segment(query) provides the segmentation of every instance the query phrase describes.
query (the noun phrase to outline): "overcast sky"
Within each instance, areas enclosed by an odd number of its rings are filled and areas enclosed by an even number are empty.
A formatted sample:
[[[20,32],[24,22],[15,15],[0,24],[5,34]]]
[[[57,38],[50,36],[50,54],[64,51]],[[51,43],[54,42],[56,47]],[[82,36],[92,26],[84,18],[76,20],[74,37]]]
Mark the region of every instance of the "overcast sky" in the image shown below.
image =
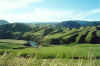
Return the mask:
[[[4,19],[9,21],[12,22],[43,22],[58,21],[73,20],[100,20],[100,0],[0,0],[0,19]]]

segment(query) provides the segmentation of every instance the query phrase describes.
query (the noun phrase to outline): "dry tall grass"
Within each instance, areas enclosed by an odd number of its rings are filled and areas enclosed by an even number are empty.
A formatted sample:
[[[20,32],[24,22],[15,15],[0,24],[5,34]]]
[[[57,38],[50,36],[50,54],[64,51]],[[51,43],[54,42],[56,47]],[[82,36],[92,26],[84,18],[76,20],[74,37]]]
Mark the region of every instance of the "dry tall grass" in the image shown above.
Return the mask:
[[[94,57],[92,53],[92,49],[90,48],[88,52],[88,58],[87,56],[84,60],[84,58],[80,58],[76,59],[75,58],[69,59],[65,58],[67,59],[60,59],[56,58],[52,59],[39,59],[30,57],[26,58],[22,57],[14,57],[10,55],[8,55],[5,53],[4,55],[0,56],[0,66],[100,66],[100,60],[98,59],[95,58],[97,57]]]

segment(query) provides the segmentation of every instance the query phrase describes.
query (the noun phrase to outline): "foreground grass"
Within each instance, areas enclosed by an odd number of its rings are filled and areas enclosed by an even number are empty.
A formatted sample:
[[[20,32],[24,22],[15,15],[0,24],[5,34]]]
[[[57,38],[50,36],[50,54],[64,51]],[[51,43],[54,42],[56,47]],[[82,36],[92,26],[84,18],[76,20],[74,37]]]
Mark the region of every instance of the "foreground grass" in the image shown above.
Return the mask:
[[[57,45],[59,46],[55,45],[57,46],[51,45],[53,46],[43,47],[37,48],[29,47],[21,49],[20,50],[19,47],[23,47],[24,46],[24,42],[26,41],[13,40],[12,42],[12,40],[8,40],[4,41],[5,40],[0,40],[0,66],[100,66],[100,45],[98,44],[79,44],[63,45]],[[18,48],[19,49],[12,49],[14,48]],[[17,42],[18,41],[20,42]]]
[[[89,54],[94,57],[100,57],[100,45],[96,45],[86,44],[82,44],[80,45],[68,45],[70,46],[65,45],[53,46],[46,47],[36,48],[31,47],[23,49],[0,49],[0,55],[2,55],[6,53],[6,54],[15,56],[16,58],[16,56],[19,57],[34,57],[32,58],[36,57],[40,59],[49,59],[60,58],[64,58],[65,60],[65,58],[80,57],[86,57],[84,58],[88,57]]]
[[[76,59],[56,59],[58,58],[52,59],[41,59],[33,58],[29,58],[15,57],[11,58],[11,56],[4,56],[6,57],[2,56],[4,57],[1,56],[0,61],[0,66],[100,66],[100,60],[92,59],[90,58],[86,60],[82,59],[74,60]]]

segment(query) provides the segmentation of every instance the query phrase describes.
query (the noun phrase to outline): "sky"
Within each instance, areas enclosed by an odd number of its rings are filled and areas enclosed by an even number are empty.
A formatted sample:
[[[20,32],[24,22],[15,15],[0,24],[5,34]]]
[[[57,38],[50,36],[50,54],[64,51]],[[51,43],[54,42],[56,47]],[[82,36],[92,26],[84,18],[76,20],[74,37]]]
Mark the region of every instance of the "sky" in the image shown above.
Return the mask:
[[[93,21],[91,20],[95,21],[93,20],[99,21],[100,19],[100,0],[0,0],[0,19],[8,20],[10,22],[57,22],[69,20],[84,20]]]

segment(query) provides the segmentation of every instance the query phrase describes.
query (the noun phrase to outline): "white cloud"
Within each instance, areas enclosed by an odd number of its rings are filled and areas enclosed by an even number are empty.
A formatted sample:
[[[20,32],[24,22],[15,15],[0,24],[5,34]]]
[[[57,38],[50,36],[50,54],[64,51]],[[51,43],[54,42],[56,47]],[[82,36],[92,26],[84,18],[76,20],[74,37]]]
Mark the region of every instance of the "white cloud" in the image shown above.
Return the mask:
[[[99,18],[100,18],[100,17],[96,17],[98,18],[96,19],[94,18],[93,20],[92,16],[97,16],[97,13],[99,16],[100,12],[100,8],[97,9],[94,9],[87,12],[83,13],[82,17],[84,17],[81,19],[87,20],[91,20],[89,21],[95,20],[100,20]],[[87,18],[87,17],[92,17],[88,19]]]
[[[92,16],[96,14],[98,14],[99,16],[100,12],[100,8],[91,10],[86,12],[75,11],[69,10],[51,10],[47,8],[34,8],[32,12],[24,12],[21,14],[22,13],[17,14],[19,13],[12,13],[10,12],[9,14],[9,10],[12,10],[18,8],[22,8],[22,9],[29,6],[31,3],[39,3],[45,1],[43,0],[0,0],[0,19],[5,19],[12,22],[15,21],[15,22],[18,21],[27,21],[25,22],[32,21],[40,21],[38,22],[43,21],[43,22],[46,21],[44,22],[49,21],[57,21],[72,20],[96,20],[94,19],[89,19],[91,18],[86,19],[88,18],[86,17]],[[100,17],[96,17],[99,18],[100,18]]]
[[[64,17],[68,18],[66,17],[71,17],[71,14],[72,16],[74,12],[73,11],[69,11],[65,10],[67,11],[61,10],[52,10],[45,8],[36,8],[34,12],[34,13],[36,20],[42,21],[60,21],[58,20],[62,21],[61,20],[66,18]],[[40,19],[41,20],[39,20],[39,19]]]
[[[53,10],[42,8],[36,8],[34,13],[36,21],[38,20],[41,21],[58,21],[71,20],[90,20],[88,21],[94,20],[98,20],[94,18],[94,19],[90,16],[95,16],[95,14],[99,14],[98,15],[100,14],[100,9],[95,9],[88,11],[84,12],[80,11],[74,11],[70,10],[72,11],[68,10]],[[96,17],[99,18],[100,18],[100,17]],[[87,18],[88,17],[90,18]]]
[[[42,2],[44,0],[0,0],[0,10],[4,10],[2,11],[14,8],[21,8],[26,7],[30,4],[33,3]]]
[[[99,9],[95,9],[85,12],[71,11],[73,10],[69,11],[71,10],[51,10],[47,8],[36,8],[31,12],[25,12],[21,14],[16,13],[18,14],[14,13],[15,14],[11,13],[7,13],[3,12],[5,13],[1,12],[0,15],[0,19],[5,19],[11,22],[17,22],[15,21],[25,22],[29,22],[33,21],[40,22],[55,21],[59,21],[70,20],[96,20],[94,19],[88,18],[86,17],[92,16],[98,13],[99,15],[100,11]],[[99,18],[98,16],[97,18]]]
[[[60,21],[66,19],[66,18],[71,18],[74,13],[73,11],[64,11],[64,10],[51,10],[46,8],[35,8],[33,12],[27,12],[27,13],[23,13],[23,14],[16,14],[16,13],[12,14],[11,13],[10,14],[6,14],[4,15],[4,14],[2,14],[0,16],[1,19],[5,19],[10,21],[25,21],[28,22],[28,21],[39,21],[39,22],[42,21],[42,22],[46,22],[46,21]],[[66,18],[65,17],[66,17]]]
[[[99,9],[95,9],[90,12],[94,13],[100,13],[100,7]]]

